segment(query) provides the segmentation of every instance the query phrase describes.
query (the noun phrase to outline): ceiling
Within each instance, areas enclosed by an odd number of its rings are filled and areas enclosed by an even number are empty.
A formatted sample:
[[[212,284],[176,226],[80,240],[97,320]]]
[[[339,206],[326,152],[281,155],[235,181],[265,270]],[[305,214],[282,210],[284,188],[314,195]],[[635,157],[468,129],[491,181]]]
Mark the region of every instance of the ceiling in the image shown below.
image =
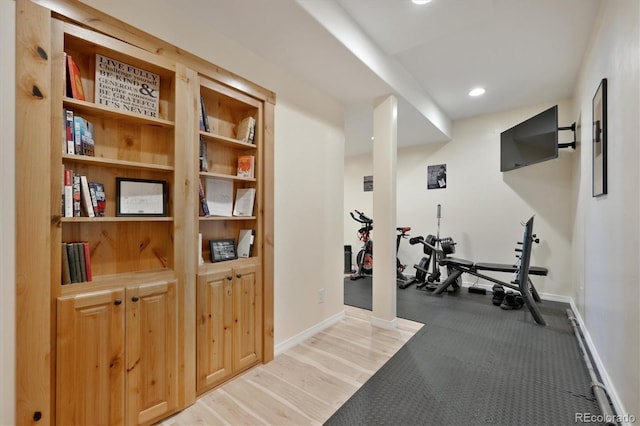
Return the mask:
[[[345,156],[371,150],[372,102],[376,98],[393,92],[398,98],[398,146],[445,141],[451,137],[451,121],[498,111],[568,98],[572,96],[582,61],[596,23],[601,0],[435,0],[419,7],[408,0],[191,0],[187,9],[181,0],[164,0],[190,18],[205,23],[217,32],[237,42],[260,56],[315,86],[345,105]],[[477,86],[486,88],[486,94],[476,98],[468,97],[469,90]]]

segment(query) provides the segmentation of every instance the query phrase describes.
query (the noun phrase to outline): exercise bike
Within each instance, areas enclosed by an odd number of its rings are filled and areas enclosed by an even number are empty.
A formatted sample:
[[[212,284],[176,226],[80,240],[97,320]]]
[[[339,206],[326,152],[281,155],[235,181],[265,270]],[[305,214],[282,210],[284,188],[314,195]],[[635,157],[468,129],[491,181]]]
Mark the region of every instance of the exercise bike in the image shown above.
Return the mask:
[[[363,242],[363,246],[356,256],[356,261],[357,269],[355,274],[351,275],[350,279],[355,280],[369,276],[371,276],[373,271],[373,243],[370,236],[370,233],[373,228],[373,220],[357,210],[350,212],[351,217],[357,222],[363,225],[362,227],[358,229],[358,239]],[[359,216],[354,215],[354,212]]]
[[[363,246],[356,256],[356,261],[357,269],[355,274],[351,275],[350,280],[356,280],[373,274],[373,242],[371,238],[370,233],[373,228],[373,220],[358,210],[354,210],[354,212],[350,212],[351,217],[357,222],[363,225],[358,231],[358,239],[363,242]],[[412,283],[413,277],[407,277],[402,273],[407,266],[400,262],[399,258],[396,256],[397,282],[401,287],[407,283]],[[411,227],[398,227],[396,229],[398,233],[396,243],[396,254],[398,251],[401,239],[408,238]]]

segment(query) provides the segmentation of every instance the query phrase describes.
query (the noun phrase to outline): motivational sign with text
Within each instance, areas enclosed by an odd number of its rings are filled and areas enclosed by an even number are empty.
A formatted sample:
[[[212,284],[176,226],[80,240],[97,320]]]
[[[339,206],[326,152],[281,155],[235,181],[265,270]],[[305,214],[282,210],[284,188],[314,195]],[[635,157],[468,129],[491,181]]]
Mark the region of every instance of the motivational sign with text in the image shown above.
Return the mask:
[[[156,74],[98,54],[96,54],[95,81],[95,102],[101,105],[150,117],[158,118],[159,102],[160,76]]]

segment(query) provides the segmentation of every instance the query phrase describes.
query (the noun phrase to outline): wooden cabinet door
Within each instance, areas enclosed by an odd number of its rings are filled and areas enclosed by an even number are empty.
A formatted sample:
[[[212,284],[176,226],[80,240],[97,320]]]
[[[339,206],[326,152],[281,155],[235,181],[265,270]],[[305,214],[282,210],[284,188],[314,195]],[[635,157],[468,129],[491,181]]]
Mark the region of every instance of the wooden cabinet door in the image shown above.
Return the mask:
[[[197,378],[197,387],[199,391],[209,388],[231,376],[233,372],[232,359],[232,340],[233,336],[232,309],[232,271],[230,269],[221,271],[198,275],[197,290],[197,360],[196,364]]]
[[[137,286],[126,289],[126,349],[127,401],[126,409],[128,425],[147,423],[177,408],[177,341],[176,282],[164,282]]]
[[[234,331],[234,370],[244,369],[262,359],[262,290],[258,266],[249,266],[235,269],[234,270],[233,299]]]
[[[124,424],[124,396],[125,380],[124,357],[124,290],[107,290],[58,298],[57,304],[58,312],[57,318],[56,424],[65,425],[77,424],[108,425]]]

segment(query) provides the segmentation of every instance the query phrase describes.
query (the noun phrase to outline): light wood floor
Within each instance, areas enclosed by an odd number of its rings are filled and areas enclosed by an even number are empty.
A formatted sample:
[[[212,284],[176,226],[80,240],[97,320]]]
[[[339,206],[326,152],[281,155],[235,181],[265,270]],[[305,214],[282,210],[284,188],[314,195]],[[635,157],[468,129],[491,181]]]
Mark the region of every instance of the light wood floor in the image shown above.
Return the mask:
[[[345,306],[345,318],[337,323],[278,356],[270,363],[255,368],[198,399],[195,404],[161,423],[163,426],[184,425],[319,425],[325,422],[344,402],[421,328],[422,324],[398,318],[397,330],[384,330],[370,326],[370,311]]]

